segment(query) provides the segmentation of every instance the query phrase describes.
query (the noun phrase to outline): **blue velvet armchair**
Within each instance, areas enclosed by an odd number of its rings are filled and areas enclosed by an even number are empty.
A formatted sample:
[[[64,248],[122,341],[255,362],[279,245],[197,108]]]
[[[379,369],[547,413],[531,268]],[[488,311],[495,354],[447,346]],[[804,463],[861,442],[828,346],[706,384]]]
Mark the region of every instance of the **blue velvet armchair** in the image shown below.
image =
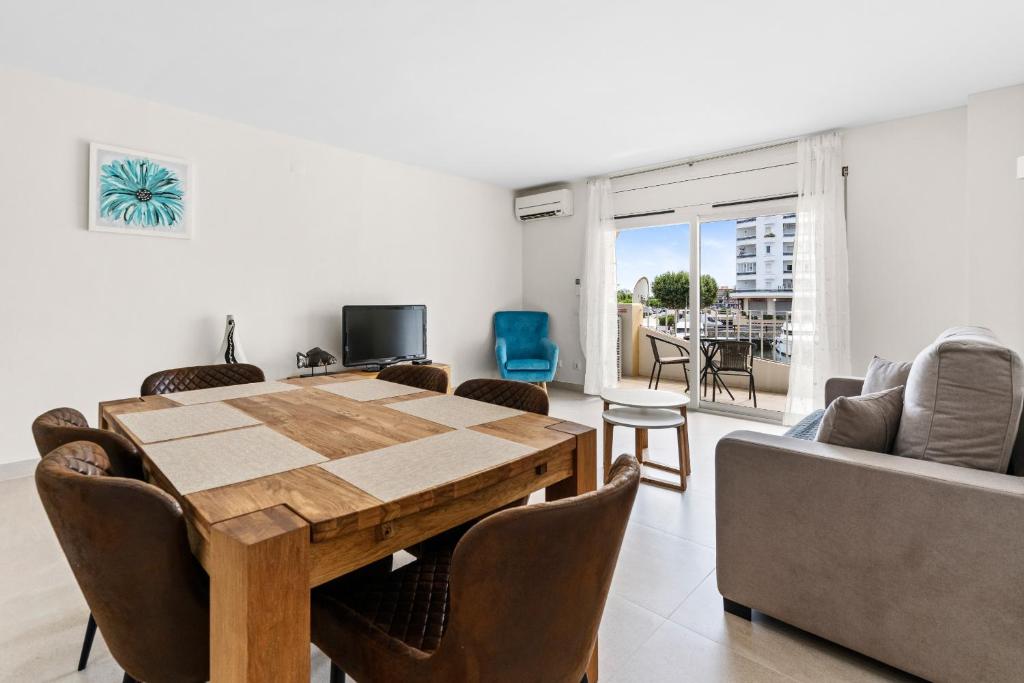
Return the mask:
[[[556,372],[558,357],[558,346],[548,338],[548,314],[544,312],[530,311],[502,311],[494,314],[493,322],[496,341],[495,352],[501,378],[535,383],[553,381]]]

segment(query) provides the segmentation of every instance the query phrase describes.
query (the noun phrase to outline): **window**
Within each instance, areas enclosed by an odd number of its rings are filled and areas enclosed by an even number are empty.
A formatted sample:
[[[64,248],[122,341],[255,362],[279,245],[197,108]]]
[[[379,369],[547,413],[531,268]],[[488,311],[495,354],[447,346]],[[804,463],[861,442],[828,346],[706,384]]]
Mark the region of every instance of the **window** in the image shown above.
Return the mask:
[[[766,254],[771,254],[771,245],[769,244],[767,245],[766,246]]]

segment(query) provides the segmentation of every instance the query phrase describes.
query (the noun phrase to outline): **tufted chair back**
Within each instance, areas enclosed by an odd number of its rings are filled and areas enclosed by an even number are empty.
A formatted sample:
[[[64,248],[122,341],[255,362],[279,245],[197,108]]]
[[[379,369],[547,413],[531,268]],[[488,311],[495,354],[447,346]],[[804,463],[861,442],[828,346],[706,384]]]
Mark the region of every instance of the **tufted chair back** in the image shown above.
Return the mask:
[[[539,387],[528,383],[511,380],[489,379],[471,379],[459,385],[453,394],[457,396],[533,413],[547,415],[549,410],[549,400],[546,392]]]
[[[449,384],[448,374],[440,368],[428,366],[404,365],[390,366],[379,372],[377,378],[381,380],[392,382],[439,393],[447,393]]]
[[[80,412],[72,408],[63,407],[50,410],[37,417],[33,422],[31,429],[40,457],[44,457],[59,447],[75,441],[87,441],[99,445],[104,451],[111,464],[111,473],[117,476],[139,479],[143,478],[142,463],[137,449],[132,443],[123,437],[110,431],[90,428],[86,419]]]
[[[265,375],[259,367],[250,364],[236,363],[185,367],[160,371],[150,375],[143,381],[140,391],[141,396],[171,393],[265,381]]]
[[[509,358],[535,357],[544,358],[544,352],[540,346],[540,340],[548,337],[549,317],[546,312],[534,311],[503,311],[494,313],[493,320],[494,333],[497,338],[505,339]]]
[[[36,485],[45,510],[80,587],[115,660],[133,678],[151,683],[209,680],[209,638],[208,579],[191,552],[182,511],[174,499],[151,484],[113,476],[111,464],[100,445],[81,441],[63,445],[42,459],[35,472]]]

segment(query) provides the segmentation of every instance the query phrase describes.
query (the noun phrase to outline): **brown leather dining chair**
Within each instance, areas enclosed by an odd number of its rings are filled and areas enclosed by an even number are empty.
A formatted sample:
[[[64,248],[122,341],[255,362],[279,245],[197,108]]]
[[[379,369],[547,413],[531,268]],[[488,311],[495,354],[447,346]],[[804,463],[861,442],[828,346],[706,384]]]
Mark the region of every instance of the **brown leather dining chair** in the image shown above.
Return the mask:
[[[265,381],[265,375],[259,367],[250,364],[234,363],[184,367],[164,370],[151,374],[143,382],[139,394],[145,396],[227,386]]]
[[[539,387],[533,384],[512,380],[480,378],[468,380],[459,385],[454,392],[454,395],[492,404],[543,415],[547,415],[549,410],[549,402],[547,393]]]
[[[617,459],[607,485],[597,491],[568,499],[502,511],[481,521],[468,532],[454,549],[431,553],[383,577],[365,581],[339,581],[314,590],[312,606],[312,636],[315,644],[332,660],[332,682],[344,681],[345,671],[361,683],[417,681],[422,683],[456,681],[577,683],[583,679],[593,647],[641,474],[636,457],[624,454]]]
[[[172,497],[146,482],[111,475],[113,466],[102,448],[94,443],[78,441],[61,446],[42,459],[36,470],[35,480],[43,506],[82,591],[114,659],[125,671],[124,682],[143,681],[150,683],[188,683],[209,680],[209,616],[208,579],[190,549],[181,508]]]
[[[111,464],[111,472],[116,475],[140,480],[143,475],[141,460],[137,450],[132,443],[123,437],[110,431],[90,428],[86,419],[80,412],[72,408],[63,407],[48,411],[39,416],[33,421],[31,429],[40,457],[44,457],[59,447],[77,441],[86,441],[94,443],[104,449]],[[90,613],[79,658],[78,671],[86,669],[97,627],[94,617]]]
[[[447,393],[449,385],[448,373],[438,367],[409,365],[392,365],[379,372],[377,376],[378,379],[430,391],[441,393]]]

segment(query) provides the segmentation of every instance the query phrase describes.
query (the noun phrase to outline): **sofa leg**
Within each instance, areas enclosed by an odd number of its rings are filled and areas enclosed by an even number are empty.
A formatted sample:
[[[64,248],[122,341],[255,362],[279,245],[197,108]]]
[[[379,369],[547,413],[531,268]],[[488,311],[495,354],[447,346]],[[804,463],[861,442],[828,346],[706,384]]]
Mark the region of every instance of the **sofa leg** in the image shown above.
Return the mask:
[[[727,598],[723,598],[723,605],[725,612],[729,613],[749,621],[752,619],[752,610],[748,607],[730,600]]]

